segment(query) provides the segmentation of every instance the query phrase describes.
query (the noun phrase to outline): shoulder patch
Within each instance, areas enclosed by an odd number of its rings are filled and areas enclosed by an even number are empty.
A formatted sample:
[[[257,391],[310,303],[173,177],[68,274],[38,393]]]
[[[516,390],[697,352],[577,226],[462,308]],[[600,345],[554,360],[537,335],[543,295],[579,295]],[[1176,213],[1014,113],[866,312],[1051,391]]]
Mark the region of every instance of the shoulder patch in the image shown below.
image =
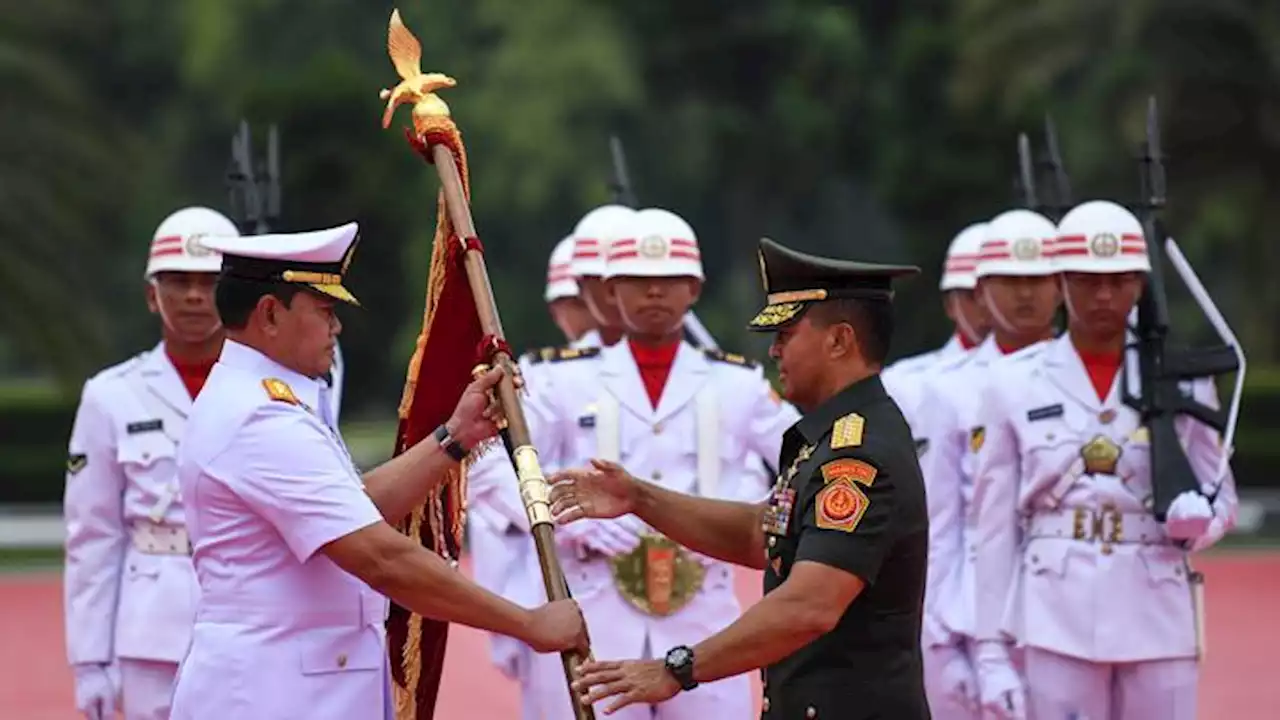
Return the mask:
[[[985,426],[977,426],[971,429],[970,434],[969,445],[971,452],[977,453],[983,445],[985,440]]]
[[[703,350],[704,355],[711,360],[749,368],[754,368],[759,367],[759,364],[740,354],[734,353],[727,353],[721,350],[708,348]]]
[[[857,413],[850,413],[837,420],[832,428],[831,449],[839,449],[862,446],[865,419]]]
[[[870,505],[870,500],[862,490],[857,486],[852,478],[842,477],[822,487],[815,497],[815,525],[820,529],[837,530],[850,533],[854,532]]]
[[[847,478],[866,486],[871,486],[878,473],[878,469],[866,461],[849,458],[842,458],[827,462],[821,468],[825,485],[843,478]]]
[[[271,400],[300,406],[301,402],[294,393],[289,385],[280,379],[274,378],[267,378],[262,381],[263,386]]]
[[[600,354],[600,348],[596,347],[577,348],[563,347],[548,347],[537,351],[537,358],[530,361],[534,363],[543,362],[553,363],[594,357]]]
[[[67,461],[67,472],[71,475],[75,475],[87,466],[87,455],[82,453],[70,454]]]

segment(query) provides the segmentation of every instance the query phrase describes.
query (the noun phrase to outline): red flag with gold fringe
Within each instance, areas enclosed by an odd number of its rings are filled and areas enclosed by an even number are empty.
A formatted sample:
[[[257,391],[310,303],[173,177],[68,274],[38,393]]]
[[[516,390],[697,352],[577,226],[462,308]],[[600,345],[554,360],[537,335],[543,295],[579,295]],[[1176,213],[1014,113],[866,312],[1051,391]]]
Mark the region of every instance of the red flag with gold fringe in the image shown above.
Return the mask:
[[[452,224],[441,189],[426,295],[423,323],[410,363],[399,411],[399,425],[395,453],[400,454],[430,434],[451,415],[466,386],[471,382],[483,333],[463,259],[467,246],[478,246],[476,238],[460,238]],[[389,652],[396,688],[396,720],[429,720],[433,714],[443,670],[448,624],[422,617],[393,603],[387,624]],[[460,558],[465,520],[465,471],[454,470],[436,492],[400,526],[400,530],[450,561]],[[409,132],[410,143],[431,163],[430,146],[440,144],[450,149],[456,161],[465,196],[470,197],[470,185],[465,150],[458,129],[446,117],[425,133],[425,144]]]

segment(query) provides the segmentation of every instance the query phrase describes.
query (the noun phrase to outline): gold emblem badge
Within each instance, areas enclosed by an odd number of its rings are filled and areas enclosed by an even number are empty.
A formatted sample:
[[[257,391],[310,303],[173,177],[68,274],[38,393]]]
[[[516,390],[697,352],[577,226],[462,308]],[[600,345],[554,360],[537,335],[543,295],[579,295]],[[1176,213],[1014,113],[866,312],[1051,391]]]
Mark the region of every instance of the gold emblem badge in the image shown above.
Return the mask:
[[[862,416],[856,413],[851,413],[842,417],[835,422],[832,430],[831,449],[840,449],[860,446],[862,443],[865,420]]]
[[[658,616],[665,616],[676,612],[688,604],[700,592],[705,576],[705,567],[673,541],[660,534],[644,534],[637,549],[611,559],[615,587],[628,602],[643,613]]]
[[[1095,256],[1101,258],[1109,258],[1114,256],[1120,251],[1120,242],[1117,236],[1108,232],[1103,232],[1093,236],[1090,241],[1090,249]]]
[[[971,452],[976,453],[980,450],[984,443],[985,439],[985,428],[982,426],[977,426],[972,429],[970,433],[970,438],[969,445]]]
[[[1041,242],[1035,238],[1029,237],[1024,237],[1016,240],[1013,244],[1012,249],[1012,253],[1015,259],[1022,261],[1030,261],[1035,260],[1041,256]]]
[[[795,302],[771,305],[764,308],[750,321],[750,325],[756,327],[772,327],[783,324],[799,314],[804,307],[804,303]]]
[[[1087,474],[1101,474],[1114,475],[1117,463],[1122,453],[1122,448],[1109,438],[1103,435],[1099,434],[1081,448],[1080,452]]]

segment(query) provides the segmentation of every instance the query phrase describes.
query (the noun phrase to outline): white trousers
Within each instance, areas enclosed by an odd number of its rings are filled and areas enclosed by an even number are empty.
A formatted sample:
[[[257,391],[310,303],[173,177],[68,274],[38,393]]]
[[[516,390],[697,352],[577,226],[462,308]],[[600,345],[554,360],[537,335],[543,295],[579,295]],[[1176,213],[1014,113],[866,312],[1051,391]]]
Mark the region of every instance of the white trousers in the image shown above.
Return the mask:
[[[933,720],[980,720],[980,712],[976,701],[968,707],[958,695],[954,673],[958,670],[951,664],[961,661],[955,653],[964,653],[968,658],[970,677],[968,681],[974,683],[970,690],[975,699],[978,694],[976,674],[973,670],[972,656],[968,652],[967,646],[959,650],[932,648],[925,648],[922,655],[923,659],[925,690]]]
[[[1198,665],[1197,660],[1186,658],[1126,663],[1094,663],[1035,648],[1025,650],[1028,720],[1196,720]]]
[[[124,720],[169,720],[178,664],[160,661],[121,658],[119,662],[121,675],[121,685]]]

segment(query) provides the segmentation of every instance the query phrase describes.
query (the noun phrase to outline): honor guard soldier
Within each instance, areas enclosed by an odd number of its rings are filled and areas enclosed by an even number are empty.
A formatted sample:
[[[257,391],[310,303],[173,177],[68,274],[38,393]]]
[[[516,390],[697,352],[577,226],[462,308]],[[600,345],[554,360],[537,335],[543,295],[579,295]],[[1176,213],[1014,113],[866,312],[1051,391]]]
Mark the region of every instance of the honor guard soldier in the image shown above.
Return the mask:
[[[798,417],[796,411],[774,395],[760,368],[739,355],[696,349],[683,339],[683,319],[700,294],[704,277],[696,236],[688,223],[670,211],[653,208],[638,211],[606,249],[605,287],[628,332],[618,344],[582,355],[562,354],[547,360],[525,406],[535,444],[551,469],[581,466],[594,457],[623,463],[650,483],[682,494],[758,502],[768,495],[769,481],[751,455],[777,458],[783,433]],[[683,639],[701,639],[734,621],[741,614],[730,565],[687,550],[633,516],[586,521],[556,529],[557,547],[573,594],[587,619],[596,658],[651,657]],[[713,683],[677,698],[630,708],[616,717],[668,720],[696,720],[708,717],[742,717],[751,713],[752,699],[748,677]],[[570,716],[571,703],[558,662],[549,657],[535,659],[535,683],[546,720]]]
[[[597,326],[581,338],[585,347],[610,347],[620,340],[625,330],[616,305],[608,293],[604,277],[608,249],[612,241],[620,236],[622,229],[637,214],[634,209],[622,205],[610,204],[591,209],[578,223],[573,233],[574,241],[571,269],[578,286],[580,294]]]
[[[979,553],[976,564],[976,627],[984,685],[989,671],[1016,679],[1008,665],[1011,641],[1025,648],[1026,712],[1021,709],[1022,687],[1010,687],[998,698],[983,690],[985,718],[1089,718],[1093,720],[1189,720],[1197,715],[1197,615],[1186,554],[1214,544],[1234,523],[1237,501],[1229,473],[1218,488],[1216,475],[1222,451],[1216,430],[1188,418],[1177,419],[1177,436],[1204,491],[1179,494],[1162,525],[1152,514],[1151,436],[1137,412],[1123,403],[1120,368],[1126,348],[1126,322],[1141,293],[1150,264],[1141,224],[1128,210],[1108,201],[1089,201],[1073,209],[1060,220],[1054,252],[1069,320],[1064,336],[993,362],[979,399],[980,427],[985,433],[974,474]],[[1217,405],[1214,385],[1205,379],[1183,387],[1202,404]]]
[[[1057,271],[1051,256],[1057,228],[1050,220],[1032,211],[1017,209],[1002,213],[985,226],[979,259],[974,269],[975,293],[986,314],[993,319],[992,331],[985,341],[969,354],[935,363],[921,387],[917,433],[923,441],[921,463],[930,510],[930,582],[926,596],[924,628],[926,683],[933,712],[940,718],[979,718],[979,685],[974,664],[973,565],[980,547],[974,536],[972,509],[974,451],[983,441],[977,417],[981,384],[1005,380],[990,375],[988,365],[996,358],[1053,337],[1055,315],[1060,304]]]
[[[930,716],[923,689],[920,628],[927,560],[928,522],[924,489],[909,428],[878,378],[892,330],[892,279],[918,272],[917,268],[866,264],[816,257],[791,250],[765,239],[760,244],[761,269],[769,303],[750,323],[751,330],[776,332],[770,354],[778,363],[785,396],[806,412],[783,436],[778,478],[769,502],[752,504],[682,494],[639,479],[615,463],[596,461],[591,468],[562,471],[553,477],[553,511],[568,528],[581,517],[608,518],[632,513],[685,548],[730,562],[764,570],[764,598],[726,628],[697,644],[671,647],[661,660],[588,662],[581,667],[576,687],[590,701],[616,698],[609,708],[662,701],[704,683],[766,667],[763,717],[773,720],[799,718],[927,720]]]
[[[357,303],[343,283],[355,246],[356,224],[307,233],[205,239],[206,246],[224,253],[215,298],[228,338],[186,425],[178,474],[190,511],[188,523],[201,590],[190,648],[180,669],[172,706],[176,720],[393,718],[386,632],[387,597],[420,615],[516,636],[542,652],[586,647],[585,624],[572,600],[526,610],[471,583],[444,560],[393,528],[480,442],[496,433],[497,408],[489,392],[502,373],[494,368],[466,388],[452,417],[432,434],[392,460],[360,477],[320,395],[340,328],[335,305]]]
[[[975,271],[985,233],[985,223],[976,223],[965,228],[954,237],[948,248],[939,285],[943,298],[944,312],[955,328],[951,338],[939,349],[902,359],[886,367],[882,373],[882,382],[903,410],[909,422],[915,425],[913,416],[920,383],[927,376],[926,371],[939,362],[959,356],[974,348],[986,337],[990,327],[990,321],[983,307],[976,299],[974,291],[976,283]]]
[[[509,600],[524,605],[546,602],[546,596],[523,502],[515,480],[499,470],[510,461],[508,453],[496,451],[484,455],[468,468],[468,538],[475,578],[480,585]],[[582,299],[572,272],[573,236],[569,236],[556,245],[550,257],[544,297],[550,313],[572,348],[593,328],[593,320]],[[518,682],[521,688],[523,720],[538,720],[535,698],[530,685],[530,674],[533,652],[526,644],[502,634],[490,634],[491,660],[503,675]],[[518,362],[525,384],[536,380],[535,360],[542,361],[541,353],[525,353]],[[551,471],[543,459],[543,472]]]
[[[176,470],[178,444],[193,403],[220,351],[224,333],[214,303],[214,286],[221,259],[201,243],[206,235],[235,235],[235,225],[220,213],[204,207],[187,207],[168,216],[154,233],[145,270],[147,307],[161,318],[161,343],[123,364],[104,370],[86,383],[71,435],[64,504],[67,529],[64,580],[67,653],[75,675],[76,707],[91,720],[115,717],[117,690],[121,691],[125,720],[167,719],[175,674],[189,642],[197,592]]]

